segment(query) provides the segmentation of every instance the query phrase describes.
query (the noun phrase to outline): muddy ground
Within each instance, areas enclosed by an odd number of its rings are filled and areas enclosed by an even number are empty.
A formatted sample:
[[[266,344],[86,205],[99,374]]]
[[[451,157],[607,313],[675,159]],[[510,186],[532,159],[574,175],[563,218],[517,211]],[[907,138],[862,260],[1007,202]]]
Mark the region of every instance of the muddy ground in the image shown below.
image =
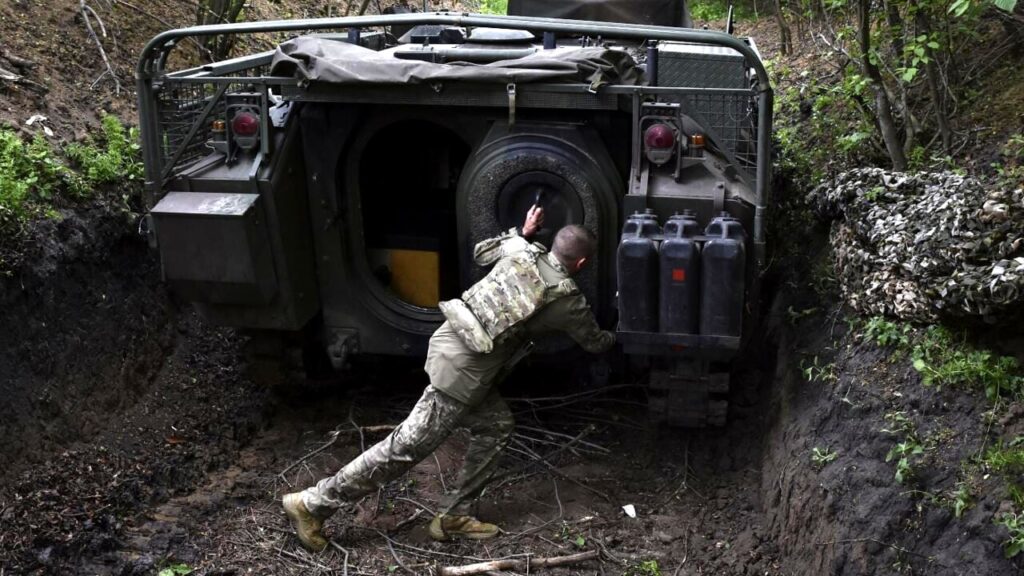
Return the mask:
[[[1001,489],[993,479],[961,520],[929,494],[943,494],[956,481],[956,466],[977,439],[965,435],[983,403],[959,392],[923,388],[910,367],[849,330],[835,306],[797,316],[811,297],[781,281],[759,342],[734,375],[728,427],[688,432],[655,427],[646,419],[643,388],[633,376],[616,375],[607,389],[577,383],[572,366],[527,365],[502,390],[513,399],[519,426],[498,478],[481,501],[479,516],[500,523],[506,533],[487,543],[436,544],[424,531],[429,514],[457,472],[462,437],[455,437],[408,475],[333,518],[327,531],[339,547],[315,556],[301,550],[277,504],[282,494],[332,472],[381,434],[359,437],[353,427],[392,424],[401,419],[427,382],[417,362],[363,362],[336,379],[312,381],[290,376],[270,387],[256,383],[246,361],[246,336],[209,326],[162,291],[152,256],[116,211],[98,206],[80,218],[65,218],[26,269],[4,283],[0,364],[3,419],[0,560],[2,574],[154,574],[167,567],[185,565],[201,574],[280,574],[345,573],[358,574],[427,573],[429,564],[455,565],[515,555],[556,556],[597,549],[601,560],[549,571],[553,574],[656,574],[707,574],[1016,574],[1021,567],[1002,558],[1003,533],[992,522]],[[885,430],[885,414],[899,408],[950,442],[935,452],[913,487],[897,484],[885,455],[895,441]],[[835,362],[835,381],[809,382],[801,368],[812,355]],[[814,464],[811,450],[824,447],[839,454],[831,463]],[[622,512],[626,503],[636,507],[636,519]]]

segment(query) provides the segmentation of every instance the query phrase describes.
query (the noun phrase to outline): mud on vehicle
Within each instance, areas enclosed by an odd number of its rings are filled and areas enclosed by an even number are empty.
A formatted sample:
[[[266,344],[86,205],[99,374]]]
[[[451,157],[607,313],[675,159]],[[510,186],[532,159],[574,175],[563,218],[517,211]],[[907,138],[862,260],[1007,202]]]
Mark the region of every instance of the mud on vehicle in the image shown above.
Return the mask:
[[[674,425],[723,424],[729,367],[749,337],[764,254],[765,204],[768,197],[772,90],[753,41],[721,32],[691,29],[685,4],[662,0],[594,3],[511,1],[509,16],[420,13],[207,26],[162,32],[145,47],[137,71],[149,214],[145,222],[170,287],[216,323],[250,330],[311,335],[338,369],[354,354],[423,356],[430,335],[442,321],[437,301],[456,297],[484,272],[471,263],[472,245],[521,223],[527,208],[539,201],[547,213],[541,242],[566,223],[582,224],[597,233],[601,247],[579,282],[604,327],[616,327],[623,353],[650,370],[651,414]],[[301,33],[272,50],[183,70],[167,69],[174,47],[191,36]]]

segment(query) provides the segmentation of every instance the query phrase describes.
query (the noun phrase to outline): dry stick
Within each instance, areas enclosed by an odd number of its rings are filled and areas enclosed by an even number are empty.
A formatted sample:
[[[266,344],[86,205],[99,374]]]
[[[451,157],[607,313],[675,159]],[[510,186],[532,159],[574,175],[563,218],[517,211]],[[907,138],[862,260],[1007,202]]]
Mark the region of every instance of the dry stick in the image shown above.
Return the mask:
[[[278,474],[282,476],[295,467],[303,463],[333,445],[343,433],[352,431],[345,431],[337,429],[330,433],[331,439],[321,446],[291,464]],[[397,426],[388,424],[390,425],[378,425],[358,427],[358,430],[361,435],[364,433],[371,433],[390,432]]]
[[[468,555],[461,555],[436,551],[428,550],[400,542],[392,539],[382,532],[378,530],[356,525],[351,527],[359,530],[372,531],[376,533],[398,547],[428,556],[432,555],[436,556],[454,558],[462,560],[471,560],[481,562],[485,562],[490,559],[476,557]],[[531,555],[527,554],[516,554],[499,558],[499,560],[527,557]]]
[[[892,549],[904,553],[920,557],[945,568],[947,566],[937,561],[935,557],[915,552],[902,547],[875,539],[875,538],[866,537],[864,538],[859,538],[836,540],[822,543],[828,545],[854,543],[872,542]]]
[[[552,481],[554,486],[554,493],[559,511],[558,516],[533,528],[531,528],[510,536],[509,541],[517,539],[523,536],[538,532],[555,522],[561,520],[564,516],[564,509],[559,496],[557,481],[552,477]]]
[[[514,435],[517,439],[547,446],[555,446],[561,449],[566,446],[563,442],[538,438],[517,432]],[[566,448],[564,448],[576,456],[586,455],[595,456],[599,456],[607,454],[607,452],[602,452],[584,447],[582,445]]]
[[[567,439],[575,439],[580,437],[578,436],[574,437],[568,434],[557,432],[543,428],[521,425],[517,428]],[[609,449],[594,443],[581,440],[576,440],[576,442],[584,446],[606,453],[610,453]]]
[[[575,484],[588,491],[600,497],[611,504],[614,501],[605,493],[589,486],[563,473],[545,459],[514,448],[509,448],[515,451],[525,454],[543,465],[553,474],[565,480]]]
[[[121,87],[119,79],[114,71],[106,53],[101,43],[92,26],[89,15],[90,13],[95,17],[103,32],[106,37],[105,27],[102,20],[94,10],[86,4],[86,0],[80,0],[80,10],[82,15],[90,37],[93,39],[106,66],[107,70],[94,81],[90,88],[93,88],[105,75],[110,74],[115,84],[115,94],[119,95]]]
[[[36,66],[36,62],[18,56],[10,53],[10,52],[6,47],[0,46],[0,56],[7,60],[16,67],[20,69],[30,68]]]
[[[397,532],[403,528],[407,525],[415,521],[423,514],[424,510],[418,508],[410,517],[398,523],[391,531],[392,533]]]
[[[348,420],[354,429],[358,432],[360,440],[360,452],[366,452],[365,442],[365,438],[364,434],[362,430],[354,420],[354,403],[350,407],[348,416],[349,416]]]
[[[395,550],[389,538],[385,538],[388,548],[392,556],[400,568],[411,574],[415,574],[415,572],[411,569],[400,559]],[[382,536],[383,536],[383,532],[379,532]]]
[[[522,570],[531,571],[536,568],[553,567],[575,564],[589,560],[599,558],[599,551],[593,550],[576,554],[559,557],[517,559],[499,560],[454,567],[438,567],[435,573],[439,576],[466,576],[484,573],[497,570]]]
[[[131,3],[123,0],[113,0],[114,4],[123,5],[143,15],[153,19],[164,25],[169,29],[174,29],[179,27],[174,25],[173,25],[160,17],[150,13]],[[192,43],[203,53],[205,53],[206,57],[212,60],[212,53],[193,37],[186,37]]]
[[[439,479],[442,489],[442,493],[447,493],[447,490],[442,469],[438,459],[436,453],[433,453],[432,455],[438,470]]]

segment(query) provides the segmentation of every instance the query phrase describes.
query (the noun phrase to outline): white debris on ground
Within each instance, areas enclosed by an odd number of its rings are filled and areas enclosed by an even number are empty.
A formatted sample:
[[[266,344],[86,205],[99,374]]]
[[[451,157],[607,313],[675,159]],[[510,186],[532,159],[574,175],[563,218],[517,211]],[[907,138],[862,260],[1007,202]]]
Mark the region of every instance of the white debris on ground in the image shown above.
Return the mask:
[[[850,170],[812,190],[807,200],[823,217],[834,221],[831,238],[836,272],[844,299],[855,309],[867,315],[886,314],[917,322],[935,322],[941,317],[981,317],[993,323],[1016,315],[1007,313],[1024,300],[1024,189],[999,190],[978,180],[948,172],[914,174],[889,172],[877,167]]]

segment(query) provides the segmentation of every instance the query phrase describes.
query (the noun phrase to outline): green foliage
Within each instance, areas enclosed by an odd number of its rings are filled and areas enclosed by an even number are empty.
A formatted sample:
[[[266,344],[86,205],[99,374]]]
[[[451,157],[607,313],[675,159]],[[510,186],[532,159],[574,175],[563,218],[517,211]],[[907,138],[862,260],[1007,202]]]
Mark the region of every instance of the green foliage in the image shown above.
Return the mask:
[[[954,0],[948,9],[948,13],[955,15],[957,17],[962,17],[966,15],[970,12],[978,12],[989,4],[989,0]],[[1009,13],[1013,13],[1018,0],[991,0],[991,4],[1004,11]]]
[[[13,131],[0,128],[0,235],[16,234],[23,223],[33,218],[60,218],[57,207],[69,201],[82,199],[91,196],[94,186],[127,181],[139,181],[143,178],[137,130],[127,130],[114,116],[105,116],[102,120],[103,132],[102,147],[91,142],[68,145],[63,154],[41,135],[37,135],[31,142],[25,142]],[[70,165],[63,160],[65,155],[70,161]]]
[[[958,519],[961,518],[964,512],[972,506],[972,496],[969,484],[963,481],[957,483],[956,489],[952,494],[951,501],[951,505],[953,509],[954,517]]]
[[[490,14],[503,15],[507,14],[507,8],[508,0],[481,0],[479,9],[482,14]]]
[[[572,544],[581,549],[586,546],[586,538],[563,520],[560,531],[555,535],[564,541]]]
[[[1003,542],[1005,558],[1015,558],[1024,548],[1024,513],[1020,514],[1008,512],[1002,515],[995,523],[1006,528],[1009,534],[1009,538]]]
[[[808,363],[805,358],[801,364],[802,373],[807,381],[815,383],[831,384],[837,381],[838,377],[835,371],[835,366],[833,363],[823,364],[819,363],[819,358],[815,355],[812,361]]]
[[[729,0],[700,0],[690,5],[691,16],[694,20],[701,21],[712,21],[723,20],[728,16]],[[740,6],[734,6],[734,13],[737,17],[740,9]]]
[[[838,453],[826,447],[827,448],[814,447],[812,451],[811,458],[812,463],[818,468],[822,468],[833,461],[838,457]]]
[[[98,146],[90,140],[87,144],[70,144],[65,151],[91,184],[100,184],[128,180],[142,180],[143,170],[139,156],[140,148],[137,129],[126,130],[117,118],[111,115],[104,115],[102,119],[103,145]]]
[[[910,342],[910,338],[912,327],[908,324],[900,325],[881,316],[877,316],[869,319],[864,326],[864,337],[880,346],[906,347]]]
[[[185,576],[192,573],[193,571],[188,565],[180,563],[178,564],[172,564],[162,569],[158,572],[158,576]]]
[[[1006,444],[1002,442],[988,449],[982,458],[982,463],[991,471],[1013,477],[1024,474],[1024,437],[1018,437]]]
[[[979,350],[969,344],[961,337],[956,337],[946,328],[934,326],[927,329],[912,350],[913,367],[922,375],[925,386],[952,386],[982,390],[990,401],[999,402],[1003,397],[1024,398],[1024,378],[1019,373],[1018,363],[1014,357],[998,356],[987,350]]]
[[[61,162],[43,136],[38,136],[28,145],[15,133],[9,130],[0,130],[0,230],[19,223],[34,215],[45,213],[46,204],[54,198],[61,189],[68,189],[77,195],[84,190],[80,177]]]
[[[623,574],[623,576],[662,576],[662,573],[656,560],[644,560],[629,566]]]
[[[882,433],[888,433],[898,436],[903,436],[902,440],[897,442],[890,450],[885,457],[886,462],[896,461],[895,479],[897,483],[903,484],[912,480],[915,475],[915,467],[925,453],[926,449],[919,439],[916,429],[913,423],[903,411],[889,413],[884,416],[889,423],[889,428],[883,429]]]
[[[848,63],[842,70],[842,81],[820,78],[809,71],[798,72],[787,66],[768,61],[768,67],[776,85],[780,87],[775,97],[775,126],[774,133],[779,170],[799,188],[809,189],[831,174],[854,164],[871,164],[880,158],[878,139],[875,135],[874,122],[864,106],[868,88],[867,80]]]

